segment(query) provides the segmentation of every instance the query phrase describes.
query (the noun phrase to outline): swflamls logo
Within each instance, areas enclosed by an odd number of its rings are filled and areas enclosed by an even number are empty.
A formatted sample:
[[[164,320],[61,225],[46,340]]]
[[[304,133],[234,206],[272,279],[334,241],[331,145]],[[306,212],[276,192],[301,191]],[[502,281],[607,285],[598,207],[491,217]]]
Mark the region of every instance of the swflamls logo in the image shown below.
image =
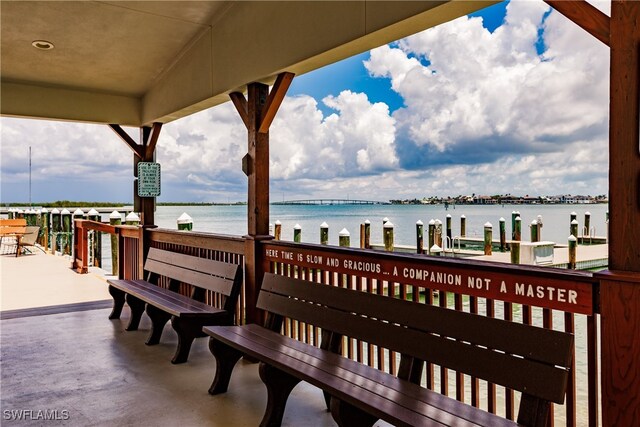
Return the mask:
[[[42,410],[22,409],[14,409],[10,410],[6,409],[3,412],[3,419],[7,421],[26,421],[24,420],[33,421],[33,420],[40,421],[55,421],[68,420],[70,417],[69,411],[65,409],[61,410],[54,409],[52,410],[46,409]]]

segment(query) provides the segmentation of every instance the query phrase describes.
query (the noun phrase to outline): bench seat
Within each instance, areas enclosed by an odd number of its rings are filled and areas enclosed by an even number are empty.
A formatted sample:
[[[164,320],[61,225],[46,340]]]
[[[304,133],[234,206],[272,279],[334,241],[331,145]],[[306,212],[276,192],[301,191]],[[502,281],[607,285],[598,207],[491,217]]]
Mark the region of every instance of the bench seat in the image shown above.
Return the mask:
[[[267,389],[267,406],[261,427],[280,426],[289,394],[301,380],[321,388],[334,420],[340,426],[372,426],[381,419],[399,426],[511,426],[544,427],[549,419],[551,402],[560,403],[564,401],[573,353],[573,336],[569,334],[430,305],[267,273],[264,277],[256,306],[267,313],[265,325],[209,326],[202,328],[210,338],[209,347],[216,360],[216,372],[209,394],[226,393],[234,366],[243,354],[260,362],[260,376]],[[426,361],[498,385],[521,392],[517,423],[456,400],[421,386]],[[390,374],[344,357],[342,349],[345,336],[398,353],[400,361],[397,371]],[[282,335],[285,317],[320,328],[322,336],[319,348]]]
[[[199,316],[220,317],[229,316],[229,312],[195,300],[189,297],[152,284],[143,280],[109,280],[109,284],[114,287],[147,303],[152,304],[173,316],[180,317],[194,317]]]
[[[377,417],[398,426],[435,426],[440,425],[513,427],[519,424],[482,410],[478,409],[373,368],[325,350],[309,345],[256,325],[252,324],[240,327],[204,327],[206,333],[221,342],[263,362],[326,391],[337,398],[373,414]]]
[[[242,281],[242,268],[238,265],[168,251],[150,247],[144,267],[147,274],[147,280],[132,280],[126,279],[108,280],[110,293],[114,300],[114,306],[109,318],[118,320],[125,302],[130,306],[131,314],[126,331],[137,330],[143,313],[146,312],[153,324],[146,345],[154,345],[159,343],[164,327],[169,320],[178,336],[178,344],[172,363],[183,363],[187,361],[191,346],[195,338],[204,336],[202,327],[208,325],[233,325],[238,297]],[[221,309],[205,303],[207,292],[214,292],[219,298]],[[190,285],[191,291],[189,296],[178,293],[183,284]],[[166,278],[167,288],[158,285],[162,277]]]

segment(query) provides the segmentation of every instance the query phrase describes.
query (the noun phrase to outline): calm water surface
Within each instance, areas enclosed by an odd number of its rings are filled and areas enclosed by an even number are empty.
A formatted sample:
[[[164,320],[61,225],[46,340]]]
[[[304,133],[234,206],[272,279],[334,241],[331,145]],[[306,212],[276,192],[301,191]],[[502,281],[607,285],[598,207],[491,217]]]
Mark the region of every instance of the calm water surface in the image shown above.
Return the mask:
[[[584,212],[591,212],[591,226],[597,236],[607,236],[606,215],[608,204],[587,205],[460,205],[446,209],[441,205],[352,205],[294,206],[274,205],[270,206],[270,222],[274,224],[277,219],[282,223],[282,240],[293,240],[293,228],[298,223],[302,228],[302,242],[319,243],[321,223],[326,222],[329,226],[329,244],[338,245],[338,233],[345,227],[351,234],[352,247],[359,245],[359,225],[368,219],[371,223],[371,242],[382,242],[382,220],[386,217],[395,225],[395,243],[401,245],[415,245],[415,224],[420,219],[425,225],[425,230],[430,219],[440,219],[445,224],[446,216],[451,214],[453,236],[460,234],[460,217],[465,214],[467,236],[482,236],[484,223],[490,222],[493,226],[494,238],[499,239],[499,220],[502,216],[506,221],[507,236],[511,235],[511,211],[519,211],[522,219],[522,240],[530,240],[529,224],[541,214],[543,223],[542,239],[566,244],[569,234],[570,212],[577,212],[580,230],[584,225]],[[193,230],[225,234],[242,235],[247,233],[247,215],[246,206],[162,206],[157,208],[156,223],[163,228],[177,228],[176,220],[184,212],[193,217]]]

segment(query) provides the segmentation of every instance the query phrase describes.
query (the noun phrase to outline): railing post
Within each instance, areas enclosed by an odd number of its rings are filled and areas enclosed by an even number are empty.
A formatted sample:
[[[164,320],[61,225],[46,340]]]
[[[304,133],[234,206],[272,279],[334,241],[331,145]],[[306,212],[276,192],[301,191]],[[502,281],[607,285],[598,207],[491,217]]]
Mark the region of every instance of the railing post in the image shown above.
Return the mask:
[[[90,246],[90,252],[93,259],[93,266],[98,267],[102,267],[102,232],[97,230],[93,230],[92,235]],[[97,222],[101,222],[100,214],[96,209],[92,209],[87,213],[87,218],[91,221]]]
[[[72,230],[71,229],[71,214],[69,210],[63,209],[61,213],[62,233],[63,233],[64,241],[63,247],[61,252],[65,255],[71,255],[71,238],[70,240]]]
[[[49,212],[46,208],[43,208],[41,211],[42,236],[41,243],[46,252],[49,248],[49,235],[50,221]]]
[[[114,275],[119,274],[118,266],[119,264],[119,239],[117,234],[110,235],[111,245],[112,274]],[[122,221],[121,214],[117,211],[113,211],[109,217],[109,221],[110,225],[114,226],[121,225]]]

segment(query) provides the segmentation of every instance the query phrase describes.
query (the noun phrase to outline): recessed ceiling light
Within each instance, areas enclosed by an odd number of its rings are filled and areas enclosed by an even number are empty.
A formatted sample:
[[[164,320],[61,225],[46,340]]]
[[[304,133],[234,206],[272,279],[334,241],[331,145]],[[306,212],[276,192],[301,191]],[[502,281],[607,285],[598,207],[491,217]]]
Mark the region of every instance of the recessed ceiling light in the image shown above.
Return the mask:
[[[54,44],[48,41],[44,40],[36,40],[32,42],[32,46],[40,50],[50,50],[54,48]]]

